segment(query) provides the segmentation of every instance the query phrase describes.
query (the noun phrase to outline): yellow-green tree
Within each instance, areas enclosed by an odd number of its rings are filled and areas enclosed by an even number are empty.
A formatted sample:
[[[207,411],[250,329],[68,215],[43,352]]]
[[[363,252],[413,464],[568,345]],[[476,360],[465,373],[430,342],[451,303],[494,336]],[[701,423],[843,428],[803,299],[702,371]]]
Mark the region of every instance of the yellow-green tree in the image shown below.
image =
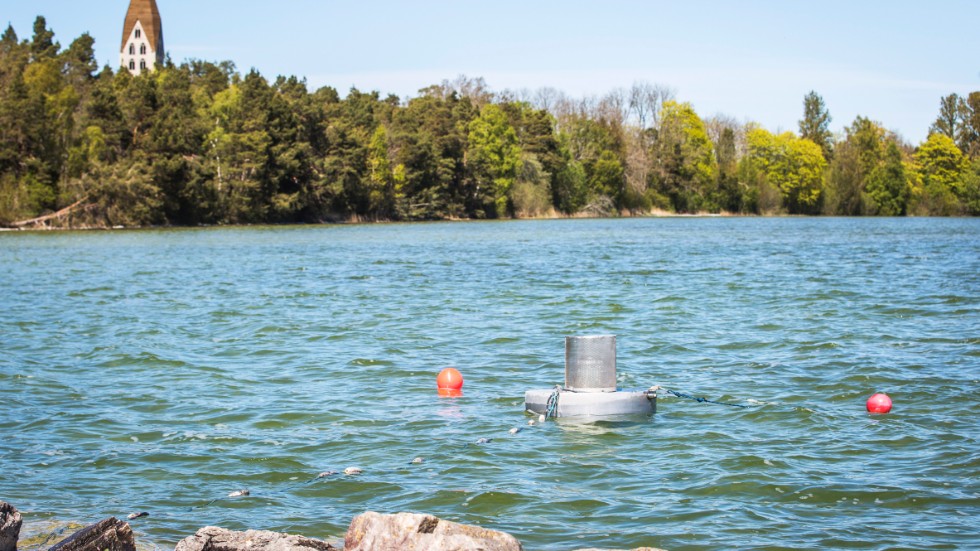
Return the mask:
[[[914,213],[922,215],[953,215],[961,213],[965,210],[959,198],[968,195],[964,179],[970,164],[950,136],[934,132],[918,149],[914,155],[916,166],[917,182],[913,189]]]
[[[660,127],[654,146],[654,187],[657,193],[667,196],[677,212],[718,211],[720,207],[711,198],[715,196],[717,164],[712,143],[704,123],[690,104],[668,101],[663,104],[659,115]]]
[[[405,197],[404,191],[405,173],[404,165],[392,165],[389,152],[390,147],[387,128],[383,125],[378,125],[369,145],[368,158],[368,175],[369,197],[372,215],[386,219],[392,219],[400,217],[400,213],[404,211],[403,205]]]
[[[765,178],[766,182],[781,192],[785,209],[792,214],[813,214],[818,213],[823,192],[823,176],[827,163],[823,156],[820,146],[809,140],[799,138],[788,132],[776,136],[762,128],[755,128],[747,134],[748,150],[746,161]]]
[[[489,207],[493,209],[493,215],[497,217],[507,216],[509,212],[509,194],[516,178],[521,161],[521,153],[516,132],[509,122],[503,110],[497,104],[487,104],[481,110],[480,115],[469,124],[468,148],[466,154],[466,162],[470,177],[474,179],[479,196],[488,198]]]

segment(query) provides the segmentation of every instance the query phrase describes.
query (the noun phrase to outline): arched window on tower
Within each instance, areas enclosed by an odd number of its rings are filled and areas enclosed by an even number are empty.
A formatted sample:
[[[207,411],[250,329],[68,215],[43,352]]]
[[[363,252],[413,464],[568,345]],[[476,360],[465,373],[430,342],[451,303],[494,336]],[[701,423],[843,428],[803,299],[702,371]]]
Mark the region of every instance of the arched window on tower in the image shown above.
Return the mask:
[[[142,55],[146,55],[147,51],[147,48],[145,44],[141,44],[140,49],[140,54]]]
[[[140,29],[136,29],[134,35],[135,33],[135,38],[139,39],[140,37],[141,39],[141,31]]]
[[[129,47],[129,54],[131,55],[135,55],[135,46],[134,44],[130,44]]]
[[[135,62],[134,60],[130,60],[129,65],[129,69],[130,71],[134,71],[136,67]]]
[[[141,59],[140,66],[141,71],[145,71],[147,68],[146,61]]]

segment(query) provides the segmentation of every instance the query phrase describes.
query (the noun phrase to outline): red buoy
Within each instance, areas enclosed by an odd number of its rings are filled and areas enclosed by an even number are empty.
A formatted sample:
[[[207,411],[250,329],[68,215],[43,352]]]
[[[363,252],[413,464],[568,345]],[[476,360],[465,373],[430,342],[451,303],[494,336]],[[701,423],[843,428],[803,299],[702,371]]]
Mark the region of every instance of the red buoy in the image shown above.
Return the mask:
[[[866,404],[867,411],[871,413],[885,414],[890,412],[892,408],[892,401],[889,396],[883,393],[877,393],[869,397]]]
[[[453,390],[457,391],[461,390],[464,381],[460,372],[454,368],[444,368],[439,374],[437,378],[437,387],[441,390]]]

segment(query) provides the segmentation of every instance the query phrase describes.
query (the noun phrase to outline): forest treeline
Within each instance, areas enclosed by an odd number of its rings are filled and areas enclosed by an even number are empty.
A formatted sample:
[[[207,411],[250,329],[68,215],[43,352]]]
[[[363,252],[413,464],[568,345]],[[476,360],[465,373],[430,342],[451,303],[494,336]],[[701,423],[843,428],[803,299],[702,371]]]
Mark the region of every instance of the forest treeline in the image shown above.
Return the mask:
[[[241,75],[232,64],[193,60],[134,77],[124,70],[98,69],[91,36],[85,33],[63,50],[42,17],[37,18],[31,39],[20,40],[11,26],[0,36],[0,226],[64,210],[52,223],[75,226],[131,226],[307,222],[334,220],[398,220],[640,214],[654,212],[703,213],[877,215],[980,215],[980,92],[941,98],[939,114],[926,142],[912,146],[871,118],[858,117],[837,136],[828,131],[831,118],[823,99],[814,91],[804,98],[798,132],[773,133],[758,125],[723,116],[704,118],[666,87],[642,83],[598,97],[575,100],[554,89],[493,93],[481,79],[462,78],[426,88],[409,100],[351,89],[344,98],[329,86],[310,92],[304,81],[292,76],[268,80],[254,70]]]

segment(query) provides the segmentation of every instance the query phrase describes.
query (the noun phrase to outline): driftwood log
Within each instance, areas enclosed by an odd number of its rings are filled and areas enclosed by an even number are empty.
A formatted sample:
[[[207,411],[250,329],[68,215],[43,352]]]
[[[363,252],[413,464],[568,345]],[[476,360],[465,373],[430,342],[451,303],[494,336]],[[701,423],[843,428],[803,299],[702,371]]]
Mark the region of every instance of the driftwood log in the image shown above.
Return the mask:
[[[58,219],[71,215],[73,211],[81,206],[84,202],[88,200],[87,196],[80,200],[56,212],[46,215],[26,220],[14,222],[8,225],[14,228],[23,228],[29,226],[44,226],[49,220]]]
[[[136,551],[134,535],[128,523],[118,520],[114,516],[84,528],[51,548],[49,551]]]
[[[11,505],[0,500],[0,551],[16,551],[16,547],[22,523],[22,518],[19,512]]]
[[[348,529],[345,540],[345,551],[392,551],[415,550],[438,551],[523,551],[522,545],[517,539],[506,533],[442,520],[430,515],[403,513],[384,515],[374,512],[367,512],[355,518]]]
[[[181,540],[176,546],[175,551],[329,551],[338,550],[326,542],[301,536],[258,530],[250,530],[243,532],[238,532],[211,526],[199,529],[194,535]]]

